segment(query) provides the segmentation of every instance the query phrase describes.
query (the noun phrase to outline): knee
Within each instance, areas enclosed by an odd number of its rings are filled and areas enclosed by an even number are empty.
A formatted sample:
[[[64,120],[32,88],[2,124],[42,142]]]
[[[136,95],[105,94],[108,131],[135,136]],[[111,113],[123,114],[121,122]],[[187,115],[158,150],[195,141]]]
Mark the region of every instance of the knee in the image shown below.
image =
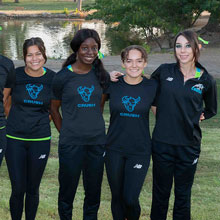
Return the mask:
[[[113,202],[117,202],[122,200],[122,197],[120,193],[114,193],[116,192],[112,193],[112,200]]]
[[[39,189],[37,186],[36,188],[32,187],[27,187],[26,195],[27,194],[29,196],[39,196]]]
[[[168,186],[167,184],[167,186],[165,185],[155,184],[154,182],[153,187],[153,197],[154,197],[158,198],[157,197],[163,200],[169,200],[171,192],[172,186],[172,184]]]
[[[130,209],[134,208],[138,206],[139,206],[139,200],[136,198],[130,196],[130,198],[128,195],[124,195],[123,197],[123,201],[126,207]]]
[[[25,192],[25,190],[23,188],[19,187],[14,187],[12,188],[12,192],[11,196],[18,199],[23,199]]]
[[[184,192],[180,193],[176,192],[178,193],[175,192],[175,202],[178,207],[182,207],[187,209],[191,207],[190,206],[191,194],[189,193]]]

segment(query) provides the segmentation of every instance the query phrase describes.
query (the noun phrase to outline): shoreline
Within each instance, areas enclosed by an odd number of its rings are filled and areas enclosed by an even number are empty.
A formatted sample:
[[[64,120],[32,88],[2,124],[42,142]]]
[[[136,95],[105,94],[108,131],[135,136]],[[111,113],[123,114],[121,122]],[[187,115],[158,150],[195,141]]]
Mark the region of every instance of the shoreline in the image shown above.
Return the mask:
[[[95,12],[95,10],[85,11],[77,11],[71,10],[73,11],[68,12],[68,14],[63,11],[64,12],[56,12],[45,10],[23,10],[19,9],[21,10],[0,10],[0,18],[11,19],[19,19],[38,18],[46,18],[51,19],[55,18],[68,19],[84,19],[89,15]]]

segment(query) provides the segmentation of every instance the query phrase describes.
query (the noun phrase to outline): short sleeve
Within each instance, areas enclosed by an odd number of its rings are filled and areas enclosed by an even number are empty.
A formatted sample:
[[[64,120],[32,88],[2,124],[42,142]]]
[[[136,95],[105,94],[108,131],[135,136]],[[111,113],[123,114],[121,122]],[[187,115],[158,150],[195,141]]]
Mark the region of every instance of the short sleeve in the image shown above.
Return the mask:
[[[16,77],[14,65],[12,61],[10,61],[9,64],[8,68],[8,72],[6,80],[5,88],[13,88],[15,84],[15,79]]]
[[[111,82],[107,83],[109,84],[106,84],[105,88],[103,90],[103,94],[109,94],[110,92],[110,86]]]
[[[56,74],[55,75],[52,82],[52,99],[58,100],[62,100],[63,88],[64,82],[64,78],[62,73],[60,72],[59,72]]]
[[[13,62],[9,59],[5,57],[2,57],[0,67],[0,71],[4,76],[5,74],[5,79],[3,87],[6,88],[13,88],[15,84],[15,70]]]

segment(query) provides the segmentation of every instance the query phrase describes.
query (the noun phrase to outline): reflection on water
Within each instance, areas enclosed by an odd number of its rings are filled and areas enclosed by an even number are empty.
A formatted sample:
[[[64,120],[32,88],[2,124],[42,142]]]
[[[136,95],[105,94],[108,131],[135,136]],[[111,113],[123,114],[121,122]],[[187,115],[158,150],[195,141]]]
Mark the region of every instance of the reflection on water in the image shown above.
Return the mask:
[[[45,43],[48,59],[66,59],[72,52],[69,45],[71,40],[78,29],[87,28],[95,29],[99,34],[101,38],[102,43],[101,52],[105,55],[116,55],[120,54],[121,50],[129,45],[133,44],[137,44],[144,45],[144,38],[139,35],[138,30],[119,30],[110,28],[105,24],[101,21],[88,21],[56,19],[26,19],[22,20],[20,19],[16,20],[0,20],[0,26],[3,28],[0,31],[0,53],[14,60],[23,59],[22,50],[24,40],[33,37],[41,37]],[[160,34],[157,29],[154,30]],[[148,36],[151,34],[147,33],[145,34]]]
[[[102,41],[102,45],[101,52],[107,55],[111,54],[111,50],[109,47],[109,43],[106,39],[106,26],[103,22],[99,21],[84,21],[64,20],[54,19],[22,20],[6,20],[0,21],[0,26],[2,26],[2,30],[0,32],[0,53],[14,60],[18,59],[22,59],[22,47],[25,39],[33,37],[41,37],[45,43],[48,58],[60,59],[64,59],[72,52],[69,46],[71,40],[76,31],[82,28],[90,28],[94,29],[98,32],[100,36]]]

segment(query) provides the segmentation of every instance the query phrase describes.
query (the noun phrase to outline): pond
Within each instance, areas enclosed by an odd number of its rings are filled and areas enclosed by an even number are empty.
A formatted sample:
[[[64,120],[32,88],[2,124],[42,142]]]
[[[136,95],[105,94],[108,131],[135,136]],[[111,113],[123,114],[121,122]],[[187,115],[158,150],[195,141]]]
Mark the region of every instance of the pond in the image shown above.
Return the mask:
[[[114,55],[119,54],[122,49],[131,43],[128,39],[128,41],[125,40],[126,36],[116,36],[112,32],[108,30],[108,26],[101,21],[87,21],[73,20],[51,19],[26,19],[22,20],[20,19],[16,20],[0,20],[0,24],[1,28],[0,33],[0,53],[14,60],[22,59],[22,47],[25,39],[33,37],[41,37],[45,43],[48,58],[53,59],[64,59],[72,52],[69,46],[71,40],[74,34],[78,30],[84,28],[90,28],[94,29],[98,32],[100,36],[102,41],[102,45],[101,52],[106,55]]]

